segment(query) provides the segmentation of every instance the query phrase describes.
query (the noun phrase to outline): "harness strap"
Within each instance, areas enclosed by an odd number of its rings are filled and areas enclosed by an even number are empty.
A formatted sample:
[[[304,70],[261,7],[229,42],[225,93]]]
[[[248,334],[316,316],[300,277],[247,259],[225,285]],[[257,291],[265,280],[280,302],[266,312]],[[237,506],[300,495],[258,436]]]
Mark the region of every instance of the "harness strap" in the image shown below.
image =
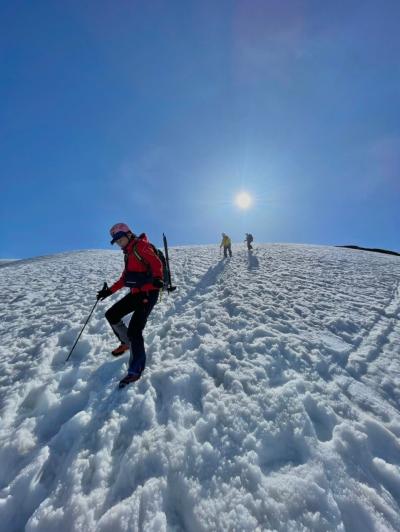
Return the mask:
[[[138,252],[136,248],[136,244],[134,244],[132,251],[132,252],[139,261],[146,266],[148,275],[149,274],[151,274],[151,269],[150,265]],[[159,294],[157,299],[161,302],[162,294],[162,290],[159,290]],[[151,243],[150,245],[154,252],[154,247]],[[148,298],[149,293],[148,291],[146,293]]]
[[[148,261],[147,261],[137,252],[136,242],[133,247],[132,252],[139,261],[140,262],[146,266],[147,272],[147,273],[151,273],[151,267]]]

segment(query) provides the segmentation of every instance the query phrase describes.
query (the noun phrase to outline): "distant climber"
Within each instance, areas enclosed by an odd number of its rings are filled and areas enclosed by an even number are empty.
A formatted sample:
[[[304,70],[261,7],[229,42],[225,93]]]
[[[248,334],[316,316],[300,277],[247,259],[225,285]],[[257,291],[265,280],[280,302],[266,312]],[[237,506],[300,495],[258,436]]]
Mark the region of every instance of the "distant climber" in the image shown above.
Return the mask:
[[[246,236],[245,241],[247,244],[247,248],[249,251],[253,249],[252,245],[251,244],[253,241],[253,235],[249,233],[246,233]]]
[[[222,240],[220,246],[220,248],[223,248],[224,256],[226,259],[229,252],[229,256],[232,257],[231,243],[231,239],[224,233],[222,233]]]
[[[159,291],[163,286],[163,265],[157,254],[155,249],[149,242],[145,233],[136,236],[125,223],[117,223],[109,230],[112,238],[111,244],[117,243],[124,254],[125,268],[120,278],[111,287],[107,286],[98,292],[97,299],[103,300],[124,287],[130,287],[130,292],[108,309],[105,316],[121,344],[111,352],[116,357],[122,355],[125,351],[130,350],[130,355],[127,375],[118,383],[121,388],[139,379],[145,367],[146,357],[142,332],[149,316],[158,299]],[[123,316],[133,312],[128,328],[122,320]]]

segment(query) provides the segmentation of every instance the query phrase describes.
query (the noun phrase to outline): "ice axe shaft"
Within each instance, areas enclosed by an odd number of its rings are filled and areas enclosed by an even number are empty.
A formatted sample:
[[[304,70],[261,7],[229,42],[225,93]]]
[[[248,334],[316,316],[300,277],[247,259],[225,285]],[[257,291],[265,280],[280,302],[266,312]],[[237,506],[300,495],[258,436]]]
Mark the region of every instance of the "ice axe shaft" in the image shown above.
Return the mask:
[[[168,245],[166,236],[163,232],[163,239],[165,255],[166,262],[167,266],[168,282],[167,291],[171,292],[175,290],[177,286],[172,286],[171,274],[170,267],[168,249]]]

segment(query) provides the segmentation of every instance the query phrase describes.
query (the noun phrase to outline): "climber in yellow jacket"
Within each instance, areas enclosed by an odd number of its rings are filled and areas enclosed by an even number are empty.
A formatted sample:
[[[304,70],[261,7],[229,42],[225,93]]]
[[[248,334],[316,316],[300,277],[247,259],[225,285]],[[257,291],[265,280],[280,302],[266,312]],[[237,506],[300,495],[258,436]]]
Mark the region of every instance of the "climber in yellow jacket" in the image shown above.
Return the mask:
[[[223,248],[224,252],[224,257],[226,258],[229,251],[229,256],[232,257],[231,242],[231,238],[230,240],[229,236],[224,233],[222,233],[222,240],[220,246],[220,248]]]

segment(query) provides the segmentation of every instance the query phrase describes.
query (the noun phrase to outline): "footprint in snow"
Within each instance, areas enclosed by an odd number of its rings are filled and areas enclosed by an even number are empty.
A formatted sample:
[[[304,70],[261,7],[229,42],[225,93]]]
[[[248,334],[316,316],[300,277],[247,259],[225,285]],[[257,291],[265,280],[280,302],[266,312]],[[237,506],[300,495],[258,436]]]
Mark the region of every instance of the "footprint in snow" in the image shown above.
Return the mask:
[[[304,399],[304,406],[319,441],[323,442],[330,441],[332,438],[333,429],[336,424],[336,417],[333,412],[328,411],[326,407],[320,403],[317,403],[311,395],[308,393]]]

